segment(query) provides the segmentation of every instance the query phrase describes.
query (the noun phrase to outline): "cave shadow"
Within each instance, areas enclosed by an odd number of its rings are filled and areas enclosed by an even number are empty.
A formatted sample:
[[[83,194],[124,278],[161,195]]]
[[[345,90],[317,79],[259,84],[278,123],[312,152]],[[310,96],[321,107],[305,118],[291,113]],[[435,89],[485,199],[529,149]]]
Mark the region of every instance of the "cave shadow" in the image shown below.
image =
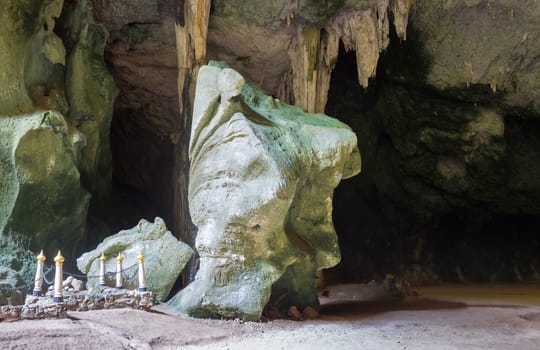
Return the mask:
[[[320,314],[322,320],[361,320],[366,319],[386,313],[398,311],[416,311],[451,310],[464,309],[472,306],[463,302],[418,297],[409,297],[404,300],[388,301],[344,301],[326,302],[321,299],[321,305]]]

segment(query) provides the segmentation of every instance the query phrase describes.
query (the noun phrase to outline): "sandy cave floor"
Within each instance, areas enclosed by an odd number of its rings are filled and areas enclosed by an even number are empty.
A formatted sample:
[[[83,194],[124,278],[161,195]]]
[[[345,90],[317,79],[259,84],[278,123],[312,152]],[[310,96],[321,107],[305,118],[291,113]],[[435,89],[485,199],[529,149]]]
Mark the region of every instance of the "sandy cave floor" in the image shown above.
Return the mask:
[[[420,295],[398,303],[348,303],[343,301],[321,300],[322,308],[321,318],[311,321],[276,320],[262,323],[218,320],[200,320],[176,315],[164,305],[157,305],[153,313],[127,309],[82,312],[69,312],[69,319],[9,322],[0,322],[0,349],[237,349],[241,350],[256,349],[486,349],[494,350],[499,349],[540,349],[540,284],[523,284],[499,285],[458,285],[416,288]]]

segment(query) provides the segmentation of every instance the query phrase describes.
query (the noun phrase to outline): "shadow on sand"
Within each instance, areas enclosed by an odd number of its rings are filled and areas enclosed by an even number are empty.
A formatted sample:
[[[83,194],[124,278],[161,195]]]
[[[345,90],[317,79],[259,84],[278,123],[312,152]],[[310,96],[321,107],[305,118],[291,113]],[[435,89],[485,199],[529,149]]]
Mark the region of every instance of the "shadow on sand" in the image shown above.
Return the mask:
[[[326,302],[321,299],[321,318],[328,320],[357,320],[369,318],[383,313],[397,311],[416,311],[439,310],[452,310],[470,307],[471,306],[463,302],[449,301],[426,298],[408,298],[403,301],[366,301],[358,302],[342,301]]]

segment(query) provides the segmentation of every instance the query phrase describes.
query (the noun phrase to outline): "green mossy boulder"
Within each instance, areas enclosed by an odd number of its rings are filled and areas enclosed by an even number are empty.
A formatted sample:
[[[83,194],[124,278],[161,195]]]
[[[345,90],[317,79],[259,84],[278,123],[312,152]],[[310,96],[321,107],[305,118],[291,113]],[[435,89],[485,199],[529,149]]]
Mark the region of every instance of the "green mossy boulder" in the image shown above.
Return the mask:
[[[351,177],[360,172],[360,156],[355,135],[345,124],[323,114],[309,114],[300,108],[282,103],[248,85],[239,73],[216,63],[201,68],[198,75],[190,147],[191,162],[189,192],[190,213],[194,223],[198,228],[196,247],[200,257],[200,268],[193,282],[175,296],[169,303],[182,312],[199,317],[227,317],[258,320],[271,295],[273,284],[279,282],[275,297],[287,306],[292,305],[318,307],[315,275],[318,270],[336,265],[340,260],[340,252],[332,220],[332,194],[341,179]]]
[[[15,271],[9,268],[4,266],[0,266],[0,306],[7,305],[20,305],[24,304],[27,291],[26,284],[19,274]]]
[[[53,111],[47,111],[32,114],[0,118],[0,239],[18,242],[23,246],[19,248],[36,252],[44,248],[50,257],[58,249],[62,249],[66,255],[71,253],[79,240],[83,238],[87,211],[90,195],[82,188],[76,161],[82,139],[82,135],[76,131],[71,131],[62,115]],[[21,270],[29,270],[24,266],[20,266]]]
[[[94,276],[99,276],[101,254],[105,255],[107,259],[105,269],[113,275],[107,275],[106,282],[111,287],[115,286],[116,258],[120,252],[124,258],[123,267],[129,269],[124,274],[124,287],[131,289],[138,289],[138,270],[136,266],[139,253],[143,252],[147,289],[153,292],[158,301],[165,301],[170,292],[173,285],[194,252],[187,244],[177,240],[167,228],[162,218],[156,217],[153,224],[143,219],[134,227],[120,232],[107,238],[93,250],[84,254],[77,259],[77,265],[80,271],[92,277],[88,278],[87,287],[91,289],[98,289],[99,279]]]

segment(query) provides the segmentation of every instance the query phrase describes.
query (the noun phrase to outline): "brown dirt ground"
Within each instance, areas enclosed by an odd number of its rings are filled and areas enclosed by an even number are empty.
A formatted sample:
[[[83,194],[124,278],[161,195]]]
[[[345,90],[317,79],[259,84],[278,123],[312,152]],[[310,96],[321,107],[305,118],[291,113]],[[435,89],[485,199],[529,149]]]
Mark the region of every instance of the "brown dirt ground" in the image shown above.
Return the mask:
[[[123,309],[83,312],[69,312],[69,319],[9,322],[0,322],[0,349],[236,349],[240,350],[263,349],[426,349],[521,349],[540,349],[540,284],[515,284],[511,285],[458,285],[416,288],[420,296],[407,298],[404,302],[382,303],[353,303],[342,300],[321,300],[322,310],[320,319],[309,321],[277,320],[257,323],[226,320],[199,320],[177,315],[165,305],[159,305],[151,312]]]

